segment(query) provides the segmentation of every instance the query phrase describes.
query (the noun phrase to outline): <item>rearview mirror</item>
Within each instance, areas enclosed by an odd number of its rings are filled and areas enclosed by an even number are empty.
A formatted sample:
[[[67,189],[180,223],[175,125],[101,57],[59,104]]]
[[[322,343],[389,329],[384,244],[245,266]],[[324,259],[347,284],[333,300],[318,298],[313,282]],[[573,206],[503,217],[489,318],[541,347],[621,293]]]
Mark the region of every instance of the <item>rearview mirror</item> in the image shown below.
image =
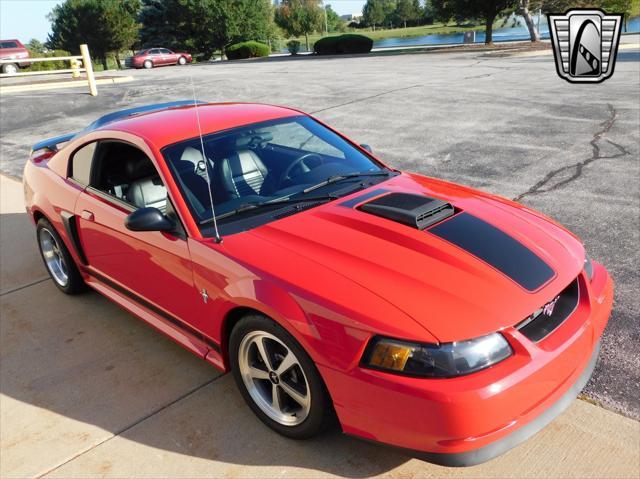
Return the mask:
[[[159,209],[152,207],[145,207],[137,210],[128,215],[125,219],[125,227],[132,231],[172,231],[175,227],[174,222],[162,213]]]
[[[373,153],[371,146],[367,144],[360,144],[360,145],[362,148],[370,153]]]

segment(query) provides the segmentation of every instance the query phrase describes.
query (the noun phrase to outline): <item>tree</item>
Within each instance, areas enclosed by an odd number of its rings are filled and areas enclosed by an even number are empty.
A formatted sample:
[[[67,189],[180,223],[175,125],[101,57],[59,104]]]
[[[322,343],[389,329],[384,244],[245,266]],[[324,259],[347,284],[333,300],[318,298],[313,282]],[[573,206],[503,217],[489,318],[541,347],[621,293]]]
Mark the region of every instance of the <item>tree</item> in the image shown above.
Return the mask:
[[[432,4],[437,11],[440,18],[447,14],[449,19],[452,16],[461,16],[465,18],[476,18],[485,20],[485,44],[492,44],[493,23],[498,15],[504,10],[515,7],[516,0],[433,0]]]
[[[291,36],[305,36],[306,47],[309,51],[309,44],[308,35],[316,31],[321,31],[324,20],[324,13],[317,0],[282,0],[281,4],[276,10],[275,19],[277,24]]]
[[[138,41],[139,29],[139,25],[136,20],[140,8],[140,4],[138,0],[110,1],[103,0],[104,14],[104,20],[107,24],[112,36],[111,40],[114,48],[113,51],[119,69],[123,67],[120,58],[120,51],[126,49],[132,49],[134,44]]]
[[[67,0],[61,4],[55,6],[48,17],[52,24],[51,31],[48,37],[47,48],[67,50],[78,55],[80,44],[86,43],[95,58],[100,59],[103,65],[107,70],[107,54],[119,51],[124,48],[131,48],[137,36],[137,24],[135,18],[135,13],[139,7],[139,0]]]
[[[325,8],[326,12],[327,28],[329,32],[345,31],[345,24],[338,14],[332,9],[331,5],[326,5]]]
[[[632,0],[602,0],[602,7],[607,13],[623,14],[623,18],[625,33],[627,30],[627,24],[628,20],[633,14],[633,4]]]
[[[392,28],[395,26],[396,20],[396,0],[381,0],[382,2],[383,10],[385,15],[384,22],[385,26]]]
[[[422,19],[424,14],[424,10],[421,4],[420,0],[414,0],[412,1],[414,13],[413,24],[418,25],[422,24]]]
[[[376,25],[382,24],[385,20],[385,13],[384,6],[382,0],[367,0],[367,1],[363,8],[363,21],[375,31]]]
[[[538,30],[533,20],[530,9],[530,0],[518,0],[516,11],[517,14],[522,16],[524,20],[530,35],[531,42],[540,42],[540,35]]]
[[[187,41],[188,37],[184,24],[185,18],[184,12],[178,0],[143,0],[141,9],[139,10],[138,20],[141,25],[139,33],[139,42],[138,46],[142,48],[148,48],[156,46],[162,46],[173,49],[188,49]]]
[[[416,19],[419,12],[416,10],[415,5],[412,0],[398,0],[395,11],[395,15],[402,24],[405,29],[407,25],[407,21],[411,21]]]
[[[144,0],[139,16],[142,27],[140,31],[140,40],[143,47],[164,46],[176,49],[187,49],[208,59],[219,49],[224,57],[225,48],[234,43],[250,40],[267,42],[275,36],[273,25],[273,11],[269,0]]]
[[[32,38],[26,45],[26,47],[30,52],[35,53],[44,53],[45,49],[45,47],[43,43],[38,40],[34,38]]]

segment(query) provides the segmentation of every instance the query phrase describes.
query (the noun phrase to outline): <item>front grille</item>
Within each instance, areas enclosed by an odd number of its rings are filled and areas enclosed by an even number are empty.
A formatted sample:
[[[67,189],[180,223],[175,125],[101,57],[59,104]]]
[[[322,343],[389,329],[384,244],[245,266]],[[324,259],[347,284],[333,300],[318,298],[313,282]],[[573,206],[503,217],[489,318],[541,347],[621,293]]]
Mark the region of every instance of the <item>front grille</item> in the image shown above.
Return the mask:
[[[543,339],[561,325],[575,310],[578,304],[580,295],[580,291],[578,279],[577,278],[555,298],[548,302],[519,324],[516,327],[522,334],[533,342],[537,342]]]

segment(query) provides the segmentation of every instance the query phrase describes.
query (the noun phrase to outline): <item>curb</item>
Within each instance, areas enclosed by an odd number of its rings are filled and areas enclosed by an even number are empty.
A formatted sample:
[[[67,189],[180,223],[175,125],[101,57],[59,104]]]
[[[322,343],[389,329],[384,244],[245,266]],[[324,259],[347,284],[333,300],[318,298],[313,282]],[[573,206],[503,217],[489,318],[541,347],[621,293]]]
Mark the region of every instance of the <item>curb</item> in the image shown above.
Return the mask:
[[[87,82],[83,81],[61,81],[59,82],[18,85],[0,86],[0,94],[21,92],[26,91],[33,91],[80,87],[88,87]],[[122,77],[102,79],[96,79],[96,85],[105,85],[129,82],[136,80],[131,76],[124,76]]]

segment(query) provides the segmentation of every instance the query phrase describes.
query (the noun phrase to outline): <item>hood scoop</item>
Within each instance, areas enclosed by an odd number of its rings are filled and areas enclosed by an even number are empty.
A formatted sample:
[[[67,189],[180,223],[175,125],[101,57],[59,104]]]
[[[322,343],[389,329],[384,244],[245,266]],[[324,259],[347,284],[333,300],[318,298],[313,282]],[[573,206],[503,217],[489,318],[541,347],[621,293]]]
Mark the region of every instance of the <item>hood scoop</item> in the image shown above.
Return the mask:
[[[449,203],[442,200],[421,195],[404,193],[390,193],[362,205],[358,208],[362,211],[416,228],[416,229],[423,230],[453,215],[455,211],[453,206]]]

